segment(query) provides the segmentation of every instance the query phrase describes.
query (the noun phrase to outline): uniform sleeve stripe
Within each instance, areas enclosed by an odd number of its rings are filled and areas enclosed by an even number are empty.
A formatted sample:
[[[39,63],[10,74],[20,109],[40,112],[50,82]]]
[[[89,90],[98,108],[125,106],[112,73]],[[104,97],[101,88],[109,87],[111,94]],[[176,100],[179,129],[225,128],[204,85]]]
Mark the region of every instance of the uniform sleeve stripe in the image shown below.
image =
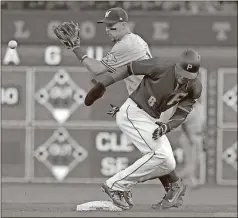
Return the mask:
[[[178,108],[188,113],[189,113],[191,112],[186,109],[180,106],[178,106]]]
[[[185,119],[186,118],[183,118],[179,119],[173,119],[169,120],[169,122],[174,121],[181,121]]]
[[[101,60],[101,62],[111,73],[115,73],[116,69],[107,64],[104,60]]]

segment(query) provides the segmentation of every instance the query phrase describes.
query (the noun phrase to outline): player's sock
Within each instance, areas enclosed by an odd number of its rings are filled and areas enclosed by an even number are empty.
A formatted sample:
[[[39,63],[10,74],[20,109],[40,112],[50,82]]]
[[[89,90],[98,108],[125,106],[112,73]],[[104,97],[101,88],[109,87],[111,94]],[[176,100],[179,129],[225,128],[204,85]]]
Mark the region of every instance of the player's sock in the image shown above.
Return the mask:
[[[167,176],[169,183],[174,183],[178,181],[179,179],[180,178],[176,175],[175,171],[172,171],[171,173],[167,175]]]
[[[158,177],[158,178],[162,184],[166,192],[168,192],[169,188],[169,184],[171,184],[169,182],[168,175],[166,175],[162,176]]]

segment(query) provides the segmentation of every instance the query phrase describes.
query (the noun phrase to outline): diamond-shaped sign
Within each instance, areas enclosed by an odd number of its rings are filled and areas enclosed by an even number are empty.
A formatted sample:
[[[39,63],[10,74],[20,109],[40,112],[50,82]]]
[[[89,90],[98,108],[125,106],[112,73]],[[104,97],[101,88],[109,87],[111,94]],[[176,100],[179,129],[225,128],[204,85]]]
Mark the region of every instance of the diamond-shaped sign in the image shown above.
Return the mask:
[[[237,86],[236,84],[233,88],[228,90],[223,96],[223,101],[230,107],[237,112]]]
[[[228,148],[224,151],[222,157],[225,162],[230,165],[236,170],[237,170],[237,142],[236,142],[233,144]]]
[[[59,69],[56,73],[52,79],[47,85],[36,92],[35,97],[39,104],[43,105],[50,111],[52,115],[56,120],[56,121],[60,123],[64,123],[79,106],[83,105],[86,94],[85,90],[82,89],[72,80],[70,76],[64,69]]]
[[[71,137],[66,129],[61,127],[53,133],[53,134],[45,143],[41,145],[35,150],[34,155],[38,161],[42,162],[45,166],[49,168],[54,176],[59,180],[63,180],[68,174],[78,163],[83,162],[87,158],[88,152],[77,142]]]

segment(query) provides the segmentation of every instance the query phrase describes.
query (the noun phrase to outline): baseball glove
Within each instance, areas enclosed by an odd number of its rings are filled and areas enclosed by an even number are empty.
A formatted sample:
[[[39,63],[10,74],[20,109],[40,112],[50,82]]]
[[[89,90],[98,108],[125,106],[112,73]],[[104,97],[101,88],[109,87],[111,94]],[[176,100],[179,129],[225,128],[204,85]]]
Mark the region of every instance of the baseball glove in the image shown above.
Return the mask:
[[[84,102],[86,106],[91,106],[97,99],[101,98],[106,90],[105,86],[102,83],[98,82],[94,82],[94,86],[88,93],[85,98]]]
[[[77,47],[80,47],[80,43],[79,32],[80,30],[78,24],[71,21],[72,22],[64,22],[56,27],[55,26],[54,32],[58,39],[69,49],[73,49]]]

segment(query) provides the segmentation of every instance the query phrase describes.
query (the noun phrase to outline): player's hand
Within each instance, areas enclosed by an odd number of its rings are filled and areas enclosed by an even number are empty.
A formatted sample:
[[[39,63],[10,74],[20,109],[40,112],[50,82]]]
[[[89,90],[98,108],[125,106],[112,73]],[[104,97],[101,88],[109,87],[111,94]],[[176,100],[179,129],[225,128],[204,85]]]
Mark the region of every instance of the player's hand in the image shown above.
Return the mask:
[[[78,23],[75,23],[71,21],[72,22],[64,22],[59,25],[56,28],[55,26],[54,32],[58,39],[69,49],[73,49],[77,47],[80,47],[80,42],[79,33],[80,29]]]
[[[101,83],[100,82],[96,82],[96,80],[91,81],[94,83],[94,87],[89,91],[85,98],[84,102],[86,106],[91,106],[95,101],[103,96],[106,90],[105,86]]]
[[[107,114],[112,115],[113,118],[119,110],[119,107],[115,106],[111,104],[110,103],[111,109],[108,110]]]
[[[155,129],[152,135],[152,137],[155,141],[156,140],[163,135],[170,131],[170,128],[168,124],[160,122],[156,122],[156,123],[158,126],[159,127]]]

